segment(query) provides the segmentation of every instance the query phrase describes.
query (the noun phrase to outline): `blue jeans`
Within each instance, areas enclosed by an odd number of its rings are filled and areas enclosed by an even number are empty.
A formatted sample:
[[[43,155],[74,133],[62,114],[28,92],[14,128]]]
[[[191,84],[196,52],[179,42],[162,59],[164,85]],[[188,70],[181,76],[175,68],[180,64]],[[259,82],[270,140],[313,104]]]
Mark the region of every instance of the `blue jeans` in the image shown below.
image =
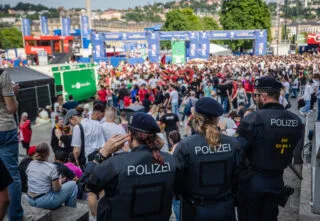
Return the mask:
[[[78,191],[78,187],[74,181],[68,181],[62,185],[60,191],[58,192],[51,191],[49,192],[45,195],[35,199],[33,199],[27,196],[27,200],[28,202],[31,206],[46,209],[55,209],[59,207],[65,202],[65,206],[72,207],[76,207],[76,200]]]
[[[172,203],[173,210],[175,214],[176,218],[177,221],[180,221],[180,200],[176,200],[174,196]]]
[[[301,110],[301,112],[305,113],[309,113],[310,110],[311,100],[305,100],[305,105]]]
[[[23,219],[23,210],[21,204],[21,182],[19,173],[18,162],[19,145],[18,142],[17,129],[7,131],[0,131],[0,157],[4,164],[7,168],[14,182],[9,186],[9,192],[10,202],[9,206],[8,215],[10,221],[19,221]]]
[[[178,116],[179,116],[179,111],[178,102],[174,102],[173,104],[172,102],[172,112]]]
[[[320,98],[318,98],[318,110],[317,121],[320,121]]]
[[[297,88],[292,88],[292,97],[296,98],[298,95]]]
[[[229,103],[228,97],[222,96],[221,97],[221,104],[223,108],[225,114],[226,112],[227,114],[228,109],[227,111],[228,107],[228,101]]]

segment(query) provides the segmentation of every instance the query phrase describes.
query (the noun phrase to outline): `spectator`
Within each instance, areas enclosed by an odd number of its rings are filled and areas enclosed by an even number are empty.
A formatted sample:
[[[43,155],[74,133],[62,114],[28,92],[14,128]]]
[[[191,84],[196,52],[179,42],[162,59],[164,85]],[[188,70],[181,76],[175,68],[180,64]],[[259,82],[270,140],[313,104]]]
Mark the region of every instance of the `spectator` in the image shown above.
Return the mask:
[[[76,182],[77,182],[79,178],[76,176],[75,175],[72,170],[71,170],[65,165],[63,165],[67,162],[69,153],[65,153],[67,152],[61,150],[57,150],[55,153],[55,159],[54,157],[55,162],[53,163],[57,166],[57,170],[59,175],[63,182],[69,181],[72,180]]]
[[[80,104],[76,101],[74,101],[73,95],[69,95],[68,98],[69,100],[61,106],[63,107],[63,108],[67,110],[74,109]]]
[[[83,116],[84,118],[91,119],[92,111],[90,109],[90,104],[86,104],[82,107],[84,108]],[[100,101],[102,103],[105,105],[104,102]]]
[[[145,96],[144,101],[141,103],[143,104],[145,113],[148,113],[152,104],[152,103],[149,98],[149,94],[147,93]]]
[[[147,85],[143,84],[142,83],[140,90],[139,88],[138,94],[139,102],[142,104],[145,98],[145,95],[148,93],[145,87]]]
[[[91,113],[91,118],[89,119],[94,120],[95,120],[101,123],[105,122],[105,118],[104,118],[106,106],[105,106],[102,104],[98,103],[94,105],[92,115]]]
[[[175,130],[178,131],[179,129],[179,120],[178,116],[171,111],[172,109],[170,105],[166,107],[166,113],[162,116],[160,120],[162,128],[164,128],[167,138],[168,142],[169,145],[169,134],[170,132]]]
[[[297,98],[298,94],[299,84],[298,76],[297,78],[296,76],[292,84],[292,94],[291,98]]]
[[[19,171],[21,179],[22,187],[22,192],[25,193],[27,192],[28,188],[27,184],[28,184],[27,176],[26,171],[29,165],[32,160],[36,150],[36,146],[31,146],[28,151],[28,156],[26,157],[20,162],[19,167]]]
[[[54,128],[52,129],[51,142],[50,142],[53,152],[55,152],[63,147],[63,144],[61,140],[61,136],[63,135],[64,124],[62,123],[64,122],[62,117],[58,117],[56,120],[56,123]]]
[[[314,91],[312,85],[314,80],[310,79],[305,87],[304,95],[301,97],[303,98],[305,102],[305,106],[299,110],[300,114],[304,116],[305,116],[310,113],[311,96]]]
[[[55,209],[63,205],[70,207],[76,207],[77,187],[76,183],[72,180],[61,185],[62,179],[59,179],[59,174],[56,165],[47,161],[50,153],[49,147],[46,143],[42,143],[36,147],[36,152],[34,156],[34,160],[29,165],[26,171],[28,179],[28,187],[27,200],[31,206],[46,209]]]
[[[114,108],[110,107],[109,106],[106,110],[105,119],[106,117],[106,122],[103,123],[102,126],[104,137],[105,142],[109,140],[113,135],[121,134],[122,135],[126,135],[126,133],[125,129],[121,126],[115,123],[116,118],[117,116],[117,112]],[[128,143],[126,143],[122,151],[120,151],[121,153],[124,149],[126,152],[129,148]]]
[[[87,160],[92,161],[97,150],[101,148],[104,144],[103,130],[99,122],[92,120],[82,118],[83,108],[78,106],[76,109],[72,109],[68,111],[65,117],[64,122],[65,124],[70,123],[74,127],[73,130],[71,146],[73,147],[73,152],[78,166],[82,167],[86,165]]]
[[[172,84],[170,87],[171,92],[170,93],[170,102],[168,103],[171,103],[172,109],[172,113],[177,115],[178,117],[179,115],[179,94],[175,87]]]
[[[13,181],[9,186],[9,195],[10,199],[9,210],[8,216],[9,220],[22,220],[23,215],[23,211],[21,205],[21,183],[19,174],[18,163],[18,158],[19,148],[17,128],[14,118],[13,114],[17,112],[18,108],[18,104],[16,100],[15,96],[18,92],[19,85],[13,85],[8,73],[8,72],[0,69],[0,136],[0,159],[8,170],[11,177]]]
[[[125,112],[123,110],[120,114],[120,124],[124,129],[126,133],[130,132],[128,130],[128,125],[127,116]]]
[[[7,169],[3,163],[1,159],[0,160],[0,220],[3,220],[7,210],[9,203],[9,199],[8,186],[12,183],[12,179]]]
[[[100,90],[97,92],[98,98],[106,107],[107,101],[107,93],[106,88],[102,85],[100,85]]]
[[[80,167],[76,166],[76,163],[73,153],[70,153],[68,157],[68,163],[67,161],[64,165],[66,166],[75,174],[77,178],[81,178],[82,174],[82,171]]]
[[[32,135],[31,122],[28,118],[28,114],[25,112],[23,113],[22,113],[20,122],[19,127],[19,139],[24,149],[25,147],[26,151],[26,154],[28,154],[28,150],[30,146],[30,143]]]

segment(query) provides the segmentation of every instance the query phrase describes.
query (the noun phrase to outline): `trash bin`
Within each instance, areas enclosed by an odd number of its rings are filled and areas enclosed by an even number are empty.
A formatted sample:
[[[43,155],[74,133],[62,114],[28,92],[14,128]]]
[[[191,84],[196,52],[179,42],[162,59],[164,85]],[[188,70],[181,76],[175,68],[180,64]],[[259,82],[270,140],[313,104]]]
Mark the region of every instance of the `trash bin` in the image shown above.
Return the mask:
[[[144,113],[145,111],[144,106],[138,105],[130,105],[130,106],[121,110],[122,111],[126,113],[127,121],[129,122],[130,117],[134,114],[139,112],[143,112]]]

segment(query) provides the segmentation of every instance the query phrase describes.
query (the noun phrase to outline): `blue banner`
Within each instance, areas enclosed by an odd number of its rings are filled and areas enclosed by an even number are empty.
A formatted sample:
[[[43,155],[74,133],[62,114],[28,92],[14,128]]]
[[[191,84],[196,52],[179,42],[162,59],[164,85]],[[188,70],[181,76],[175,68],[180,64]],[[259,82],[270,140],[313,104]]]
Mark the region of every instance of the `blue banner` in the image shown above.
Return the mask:
[[[157,63],[159,62],[160,54],[160,41],[159,32],[147,32],[147,36],[148,50],[148,57],[150,62]]]
[[[266,55],[267,53],[267,31],[265,30],[259,30],[255,31],[254,51],[254,55]]]
[[[69,18],[63,18],[62,16],[61,21],[62,30],[61,28],[62,31],[61,34],[63,36],[70,36],[70,25],[71,23]]]
[[[80,17],[81,27],[81,36],[83,40],[83,38],[90,39],[90,35],[89,20],[88,16],[82,16]]]
[[[160,38],[160,40],[172,40],[170,41],[177,40],[187,40],[188,38],[189,37],[187,32],[181,31],[178,31],[174,32],[159,32]]]
[[[200,55],[199,57],[199,51],[198,53],[197,47],[199,44],[199,32],[188,32],[188,36],[189,42],[187,49],[187,56],[190,60],[201,57]]]
[[[21,18],[22,32],[24,37],[25,36],[31,36],[31,23],[30,19],[25,18]]]
[[[41,31],[41,35],[49,35],[48,23],[47,18],[46,16],[40,16],[40,23]]]
[[[200,56],[197,56],[203,59],[208,59],[210,55],[210,39],[208,35],[208,32],[199,32],[199,41],[198,52]]]
[[[92,33],[91,39],[92,43],[92,55],[94,60],[98,60],[102,58],[105,58],[106,56],[104,45],[104,42],[102,38],[102,34],[96,33]]]
[[[255,32],[251,30],[248,31],[244,30],[233,30],[231,31],[212,31],[208,32],[209,38],[212,40],[231,40],[248,39],[254,39],[255,37]]]
[[[133,40],[146,40],[146,33],[144,32],[108,32],[103,34],[103,39],[107,41],[110,40],[122,40],[126,41]]]

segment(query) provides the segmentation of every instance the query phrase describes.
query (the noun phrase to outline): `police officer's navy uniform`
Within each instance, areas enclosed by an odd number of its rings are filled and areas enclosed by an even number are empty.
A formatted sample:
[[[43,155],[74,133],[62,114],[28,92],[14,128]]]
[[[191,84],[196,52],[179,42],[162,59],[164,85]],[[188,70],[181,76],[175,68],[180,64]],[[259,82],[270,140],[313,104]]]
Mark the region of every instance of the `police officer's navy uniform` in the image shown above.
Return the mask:
[[[245,172],[243,171],[245,175],[239,179],[243,180],[239,188],[239,214],[240,220],[261,221],[265,220],[272,221],[277,220],[278,212],[278,207],[277,198],[281,197],[281,191],[284,187],[283,178],[283,171],[292,161],[293,150],[301,137],[303,127],[300,118],[293,113],[285,110],[283,106],[278,103],[267,103],[259,110],[250,114],[243,118],[237,130],[240,140],[246,139],[244,147],[249,164]],[[255,82],[256,88],[264,88],[272,90],[280,90],[281,84],[274,79],[269,77],[264,77]]]
[[[129,220],[140,221],[144,220],[164,221],[170,219],[176,167],[172,155],[165,153],[160,153],[164,159],[164,163],[161,165],[153,162],[153,157],[151,149],[145,145],[133,148],[130,152],[118,154],[105,160],[102,164],[96,166],[89,179],[89,183],[87,184],[87,188],[94,192],[98,192],[104,189],[105,193],[104,197],[99,202],[97,220],[127,221]],[[159,131],[159,127],[150,115],[140,113],[133,116],[133,121],[130,125],[135,129],[145,129],[140,131],[150,132],[154,133]]]
[[[239,144],[235,139],[221,134],[221,144],[214,147],[210,147],[204,135],[196,134],[185,139],[178,144],[175,150],[174,155],[177,166],[177,190],[182,196],[182,221],[188,220],[192,221],[197,220],[234,221],[234,211],[233,194],[235,182],[237,165],[238,164],[237,151]],[[220,104],[211,98],[203,98],[197,102],[195,109],[198,114],[210,117],[216,117],[223,114],[223,110]]]

